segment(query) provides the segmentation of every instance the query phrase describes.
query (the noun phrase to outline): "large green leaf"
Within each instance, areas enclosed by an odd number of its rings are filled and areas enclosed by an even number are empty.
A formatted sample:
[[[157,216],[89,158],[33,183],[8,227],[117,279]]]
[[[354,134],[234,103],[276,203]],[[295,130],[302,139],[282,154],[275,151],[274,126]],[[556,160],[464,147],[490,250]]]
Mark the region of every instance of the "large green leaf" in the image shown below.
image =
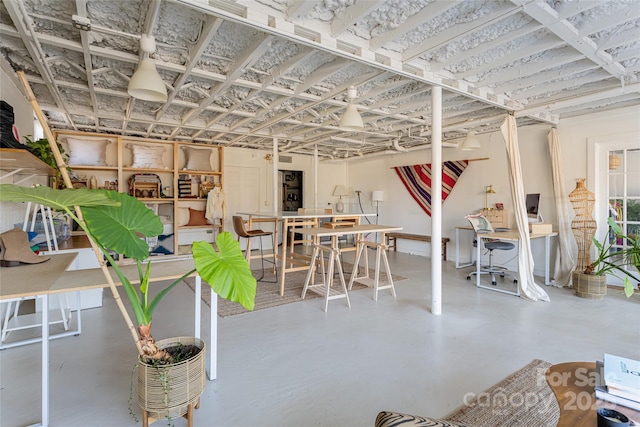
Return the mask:
[[[55,190],[47,186],[28,187],[9,184],[2,184],[0,187],[0,201],[23,202],[33,202],[54,208],[60,210],[72,210],[74,206],[119,206],[119,201],[111,198],[102,192],[95,191],[84,189],[73,189]]]
[[[208,242],[193,242],[192,250],[197,271],[204,281],[208,283],[215,293],[228,300],[239,303],[248,310],[253,310],[255,301],[256,287],[256,280],[253,276],[246,260],[242,254],[239,244],[229,232],[221,232],[216,239],[217,251]]]
[[[163,231],[163,226],[158,216],[135,198],[126,194],[113,191],[100,190],[95,192],[106,194],[112,200],[119,202],[119,206],[95,206],[82,208],[84,218],[95,240],[102,246],[130,258],[142,260],[148,257],[148,247],[145,241],[139,237],[143,236],[148,237],[160,235]]]

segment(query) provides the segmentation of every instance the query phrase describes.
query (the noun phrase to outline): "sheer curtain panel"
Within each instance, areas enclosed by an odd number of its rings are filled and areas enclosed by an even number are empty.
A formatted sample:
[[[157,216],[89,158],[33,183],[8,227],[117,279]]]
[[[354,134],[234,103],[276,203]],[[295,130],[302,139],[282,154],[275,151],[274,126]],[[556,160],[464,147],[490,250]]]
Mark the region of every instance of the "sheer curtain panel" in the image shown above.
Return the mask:
[[[545,301],[551,301],[546,291],[536,284],[533,277],[533,268],[534,264],[529,235],[524,190],[522,182],[522,173],[518,140],[516,120],[514,116],[509,114],[501,126],[501,130],[505,140],[509,169],[509,178],[516,222],[519,235],[518,248],[519,252],[518,261],[518,283],[523,297],[536,301],[540,300]]]
[[[573,213],[565,187],[564,174],[564,167],[558,131],[556,128],[552,128],[547,136],[552,166],[554,195],[558,221],[558,244],[553,285],[561,287],[571,285],[571,274],[574,270],[576,266],[576,255],[577,249],[571,228],[571,224]]]

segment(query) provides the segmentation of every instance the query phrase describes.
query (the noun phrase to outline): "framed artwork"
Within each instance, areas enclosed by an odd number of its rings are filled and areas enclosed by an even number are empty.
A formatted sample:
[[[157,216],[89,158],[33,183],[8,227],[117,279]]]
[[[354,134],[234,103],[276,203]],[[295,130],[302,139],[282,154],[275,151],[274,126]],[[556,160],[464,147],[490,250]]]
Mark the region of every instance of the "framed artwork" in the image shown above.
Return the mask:
[[[504,207],[503,203],[496,203],[495,205],[497,210],[503,210],[504,208]]]

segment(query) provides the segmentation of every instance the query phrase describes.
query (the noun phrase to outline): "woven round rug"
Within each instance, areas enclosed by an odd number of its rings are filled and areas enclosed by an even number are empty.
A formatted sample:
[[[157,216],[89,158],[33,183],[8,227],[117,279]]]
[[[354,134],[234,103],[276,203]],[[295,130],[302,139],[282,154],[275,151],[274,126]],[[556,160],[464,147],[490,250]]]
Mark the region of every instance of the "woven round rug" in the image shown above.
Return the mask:
[[[255,303],[254,311],[261,310],[302,301],[301,294],[306,279],[307,271],[299,271],[287,273],[285,279],[284,296],[280,296],[279,291],[279,283],[276,283],[275,276],[270,268],[266,268],[265,273],[264,280],[257,283]],[[238,304],[222,298],[218,298],[218,316],[223,317],[241,314],[250,312]],[[207,286],[203,286],[202,291],[202,299],[205,304],[210,305],[211,289]],[[355,279],[351,292],[366,289],[372,289],[367,286],[360,283]],[[343,267],[345,271],[345,279],[348,283],[350,273],[351,275],[352,264],[344,262]],[[307,292],[305,300],[320,298],[322,296],[314,292]],[[195,278],[191,277],[184,280],[190,288],[194,289]],[[394,284],[407,278],[394,274],[392,274]],[[380,279],[381,283],[387,281],[386,273],[380,272]],[[253,274],[257,277],[261,276],[261,271],[254,269]],[[368,276],[373,277],[374,271],[370,267]],[[316,280],[320,280],[319,275]]]
[[[545,372],[552,364],[542,360],[535,359],[534,361],[487,390],[476,394],[466,405],[447,417],[446,420],[466,425],[481,427],[489,426],[494,427],[555,427],[558,422],[560,413],[557,401],[545,379]]]

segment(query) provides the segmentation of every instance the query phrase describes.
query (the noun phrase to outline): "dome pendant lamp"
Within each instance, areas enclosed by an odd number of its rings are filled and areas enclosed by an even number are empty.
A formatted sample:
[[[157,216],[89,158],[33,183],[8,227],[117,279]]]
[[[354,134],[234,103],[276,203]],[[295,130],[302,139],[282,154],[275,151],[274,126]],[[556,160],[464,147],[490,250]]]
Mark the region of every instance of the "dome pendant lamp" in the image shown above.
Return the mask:
[[[141,49],[144,53],[144,56],[130,80],[127,91],[129,95],[135,98],[147,101],[158,102],[166,102],[168,98],[165,84],[157,70],[154,61],[148,56],[155,51],[156,46],[154,37],[150,36],[142,35],[140,42]]]
[[[354,86],[349,87],[347,94],[348,96],[348,104],[345,111],[340,120],[339,124],[339,128],[344,131],[360,131],[364,130],[363,120],[356,107],[353,103],[353,101],[357,96],[357,92]]]
[[[468,132],[461,146],[461,150],[464,151],[468,151],[477,149],[481,148],[481,144],[479,139],[476,136],[474,131],[468,131]]]

